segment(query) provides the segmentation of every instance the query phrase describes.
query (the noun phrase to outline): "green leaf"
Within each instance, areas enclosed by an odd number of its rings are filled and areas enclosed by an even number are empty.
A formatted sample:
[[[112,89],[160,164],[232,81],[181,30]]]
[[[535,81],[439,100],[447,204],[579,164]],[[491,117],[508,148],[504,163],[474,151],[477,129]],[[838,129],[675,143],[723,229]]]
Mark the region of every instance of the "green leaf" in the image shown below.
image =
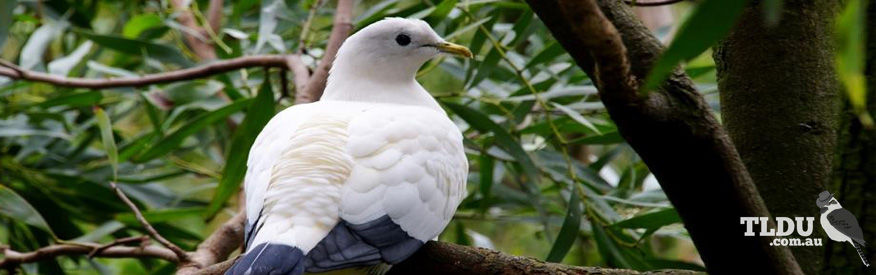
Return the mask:
[[[144,217],[151,223],[156,223],[172,221],[192,216],[199,216],[203,213],[205,209],[201,207],[189,207],[187,208],[178,208],[144,211],[142,213]],[[115,216],[115,220],[130,225],[137,225],[139,223],[133,213],[120,213]]]
[[[246,170],[246,163],[251,146],[262,129],[275,114],[274,99],[274,94],[269,80],[265,79],[252,105],[248,109],[246,117],[233,136],[223,172],[223,175],[212,199],[205,213],[208,217],[212,217],[220,210],[223,205],[239,188],[240,184],[244,177]]]
[[[562,55],[566,52],[564,48],[558,43],[553,40],[551,43],[543,48],[533,57],[529,61],[524,67],[528,69],[534,66],[545,63],[549,62]]]
[[[129,38],[135,38],[139,37],[142,32],[146,30],[158,27],[164,26],[161,17],[156,14],[152,13],[145,14],[140,14],[133,17],[124,25],[122,32],[123,36]]]
[[[40,214],[30,204],[11,189],[3,185],[0,185],[0,215],[2,215],[38,228],[54,236],[54,234],[47,223]]]
[[[18,4],[16,0],[5,0],[0,2],[0,49],[2,49],[5,42],[8,36],[12,24],[13,12],[15,8]]]
[[[140,56],[144,54],[152,58],[165,62],[174,63],[183,66],[191,66],[192,62],[185,58],[180,52],[178,48],[142,40],[113,35],[104,35],[98,34],[82,29],[74,28],[73,31],[78,34],[83,36],[88,39],[93,41],[99,45],[119,52],[131,55]]]
[[[431,26],[436,26],[442,20],[444,20],[453,9],[458,2],[458,0],[445,0],[438,4],[435,8],[425,19]]]
[[[601,135],[596,135],[583,137],[570,141],[569,144],[600,144],[604,145],[611,144],[615,144],[624,142],[624,141],[620,134],[616,131],[612,131]]]
[[[480,131],[493,133],[496,139],[496,143],[515,158],[518,163],[522,166],[524,172],[528,178],[525,181],[525,186],[530,194],[538,194],[539,192],[537,185],[541,177],[534,163],[531,158],[521,146],[519,142],[512,136],[501,126],[497,124],[484,114],[463,105],[447,102],[443,102],[451,111],[459,116],[474,128]]]
[[[95,114],[98,126],[100,130],[101,137],[104,148],[107,153],[108,158],[113,170],[113,181],[117,180],[118,172],[118,165],[119,161],[117,147],[114,139],[111,122],[109,116],[105,113],[103,109],[99,107],[95,107]]]
[[[165,87],[163,93],[166,97],[176,105],[182,105],[207,98],[214,95],[223,89],[224,85],[222,82],[211,80],[194,80],[190,81],[173,83]]]
[[[581,208],[579,196],[574,192],[570,192],[570,197],[568,201],[568,209],[560,231],[545,261],[558,263],[561,262],[573,245],[579,234],[581,219]]]
[[[658,88],[679,63],[690,60],[698,56],[726,35],[732,28],[748,2],[744,1],[706,0],[699,4],[688,19],[683,23],[675,37],[659,59],[655,62],[641,90],[647,92]]]
[[[162,139],[148,150],[144,153],[134,158],[134,162],[144,162],[166,154],[177,148],[183,142],[185,138],[229,116],[234,113],[243,109],[251,103],[253,99],[246,99],[236,101],[212,112],[205,113],[198,116],[172,133]]]
[[[87,41],[83,43],[67,56],[51,61],[48,65],[48,71],[52,74],[63,76],[67,76],[74,67],[81,62],[84,57],[88,54],[91,49],[93,42]]]
[[[79,107],[92,106],[97,104],[103,99],[102,92],[98,90],[94,90],[96,91],[91,91],[75,93],[70,93],[59,96],[45,101],[38,104],[37,106],[43,108],[47,108],[60,105],[72,107]]]
[[[866,65],[866,53],[864,37],[866,36],[866,20],[867,1],[855,0],[850,0],[835,22],[835,34],[837,52],[835,56],[835,66],[837,74],[846,91],[850,103],[854,111],[858,116],[861,123],[867,127],[871,127],[874,123],[872,118],[867,109],[867,81],[864,74]]]
[[[561,111],[566,114],[575,121],[600,135],[602,135],[601,131],[594,125],[585,118],[578,112],[560,104],[555,102],[551,102],[553,106]]]
[[[43,55],[51,42],[63,32],[69,25],[66,21],[55,21],[43,25],[33,32],[21,50],[19,63],[21,68],[25,70],[31,70],[36,68],[42,61]]]
[[[112,220],[114,221],[109,221],[92,230],[86,234],[76,238],[71,241],[79,242],[96,242],[100,240],[100,239],[121,229],[124,228],[124,224],[118,221]]]
[[[674,208],[668,208],[633,217],[629,219],[618,222],[611,225],[612,227],[627,228],[647,228],[645,229],[658,228],[664,226],[681,222],[681,220]]]

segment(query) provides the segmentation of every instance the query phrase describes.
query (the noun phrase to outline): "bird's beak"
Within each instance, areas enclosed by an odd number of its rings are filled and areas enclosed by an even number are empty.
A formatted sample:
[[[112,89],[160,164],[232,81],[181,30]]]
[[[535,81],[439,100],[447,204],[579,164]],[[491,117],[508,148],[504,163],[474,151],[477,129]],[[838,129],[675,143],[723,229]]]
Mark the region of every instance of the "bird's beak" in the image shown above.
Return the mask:
[[[440,52],[447,53],[464,57],[468,58],[472,58],[473,56],[472,52],[468,48],[464,46],[448,42],[440,42],[435,46]]]

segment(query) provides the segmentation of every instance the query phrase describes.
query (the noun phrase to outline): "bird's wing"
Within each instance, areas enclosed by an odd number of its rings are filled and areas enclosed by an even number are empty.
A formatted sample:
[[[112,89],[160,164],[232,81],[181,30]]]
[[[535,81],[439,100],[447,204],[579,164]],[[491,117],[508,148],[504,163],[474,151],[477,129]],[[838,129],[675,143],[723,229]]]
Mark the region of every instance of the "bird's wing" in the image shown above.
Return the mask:
[[[255,141],[250,151],[245,184],[247,216],[246,239],[248,250],[258,244],[268,242],[290,245],[306,252],[328,233],[337,222],[340,188],[350,171],[352,160],[345,153],[347,118],[340,114],[331,113],[332,107],[325,104],[315,103],[291,107],[276,115],[264,128]]]
[[[462,136],[455,124],[443,113],[427,108],[410,106],[400,107],[374,108],[357,115],[349,124],[347,149],[354,162],[351,173],[342,189],[340,218],[353,226],[373,223],[380,220],[387,220],[413,238],[422,242],[435,238],[446,226],[466,192],[465,187],[468,165],[462,146]]]
[[[864,245],[865,243],[862,230],[857,221],[856,217],[849,211],[844,208],[840,208],[830,212],[827,216],[829,223],[840,232],[854,240],[860,244]]]

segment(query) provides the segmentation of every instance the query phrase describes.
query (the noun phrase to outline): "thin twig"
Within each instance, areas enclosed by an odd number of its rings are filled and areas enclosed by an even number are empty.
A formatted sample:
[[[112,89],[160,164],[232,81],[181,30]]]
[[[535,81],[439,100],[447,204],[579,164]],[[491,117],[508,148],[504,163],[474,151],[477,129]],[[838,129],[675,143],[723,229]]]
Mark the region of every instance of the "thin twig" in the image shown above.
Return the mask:
[[[140,223],[147,231],[151,237],[167,248],[174,252],[181,263],[186,263],[190,262],[190,256],[183,250],[160,235],[144,217],[139,209],[124,193],[114,182],[110,182],[110,185],[120,199],[133,211],[135,216]]]
[[[66,77],[39,72],[24,70],[14,65],[0,67],[0,76],[4,76],[14,79],[48,83],[57,86],[97,89],[124,87],[139,87],[156,84],[195,79],[235,70],[253,67],[282,67],[287,66],[287,57],[283,55],[255,55],[217,61],[201,66],[154,74],[149,74],[137,77],[129,77],[106,79],[93,79]],[[295,68],[289,68],[294,72]]]
[[[661,6],[670,5],[686,1],[687,0],[669,0],[650,2],[645,2],[634,0],[625,0],[624,3],[635,7],[654,7]]]
[[[43,247],[34,251],[26,252],[20,252],[7,249],[0,250],[3,256],[0,262],[0,269],[13,269],[20,264],[36,262],[50,259],[64,255],[88,255],[101,246],[100,244],[92,243],[87,246],[67,244],[59,244]],[[99,252],[94,254],[95,257],[112,258],[154,258],[166,260],[172,262],[179,262],[177,255],[169,249],[158,246],[132,247],[121,246],[115,246],[106,248]]]
[[[114,240],[113,242],[95,248],[92,252],[88,253],[88,258],[92,258],[96,255],[107,249],[111,247],[137,242],[141,243],[141,247],[145,247],[149,240],[148,236],[135,236],[131,237],[128,237]]]

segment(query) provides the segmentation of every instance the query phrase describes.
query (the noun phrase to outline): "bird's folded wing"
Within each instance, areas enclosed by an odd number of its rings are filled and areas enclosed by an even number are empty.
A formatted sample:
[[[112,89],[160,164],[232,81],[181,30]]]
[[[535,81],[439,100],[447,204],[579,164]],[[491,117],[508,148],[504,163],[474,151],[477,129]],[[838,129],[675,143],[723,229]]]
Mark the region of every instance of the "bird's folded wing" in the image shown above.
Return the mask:
[[[830,212],[827,217],[831,225],[839,231],[857,242],[861,244],[865,244],[863,237],[863,233],[861,228],[858,223],[856,217],[849,211],[844,208],[840,208]]]
[[[348,129],[347,151],[353,159],[352,171],[342,189],[340,218],[351,224],[365,224],[387,216],[411,237],[423,242],[435,238],[448,223],[465,194],[465,185],[468,166],[462,147],[462,137],[456,126],[442,113],[422,107],[399,107],[395,108],[376,108],[365,111],[351,120]]]
[[[347,118],[342,115],[333,115],[318,104],[292,107],[274,117],[258,137],[251,149],[245,181],[247,196],[247,246],[251,247],[266,242],[289,245],[307,252],[333,228],[338,221],[338,209],[341,186],[349,174],[353,160],[345,153]]]

